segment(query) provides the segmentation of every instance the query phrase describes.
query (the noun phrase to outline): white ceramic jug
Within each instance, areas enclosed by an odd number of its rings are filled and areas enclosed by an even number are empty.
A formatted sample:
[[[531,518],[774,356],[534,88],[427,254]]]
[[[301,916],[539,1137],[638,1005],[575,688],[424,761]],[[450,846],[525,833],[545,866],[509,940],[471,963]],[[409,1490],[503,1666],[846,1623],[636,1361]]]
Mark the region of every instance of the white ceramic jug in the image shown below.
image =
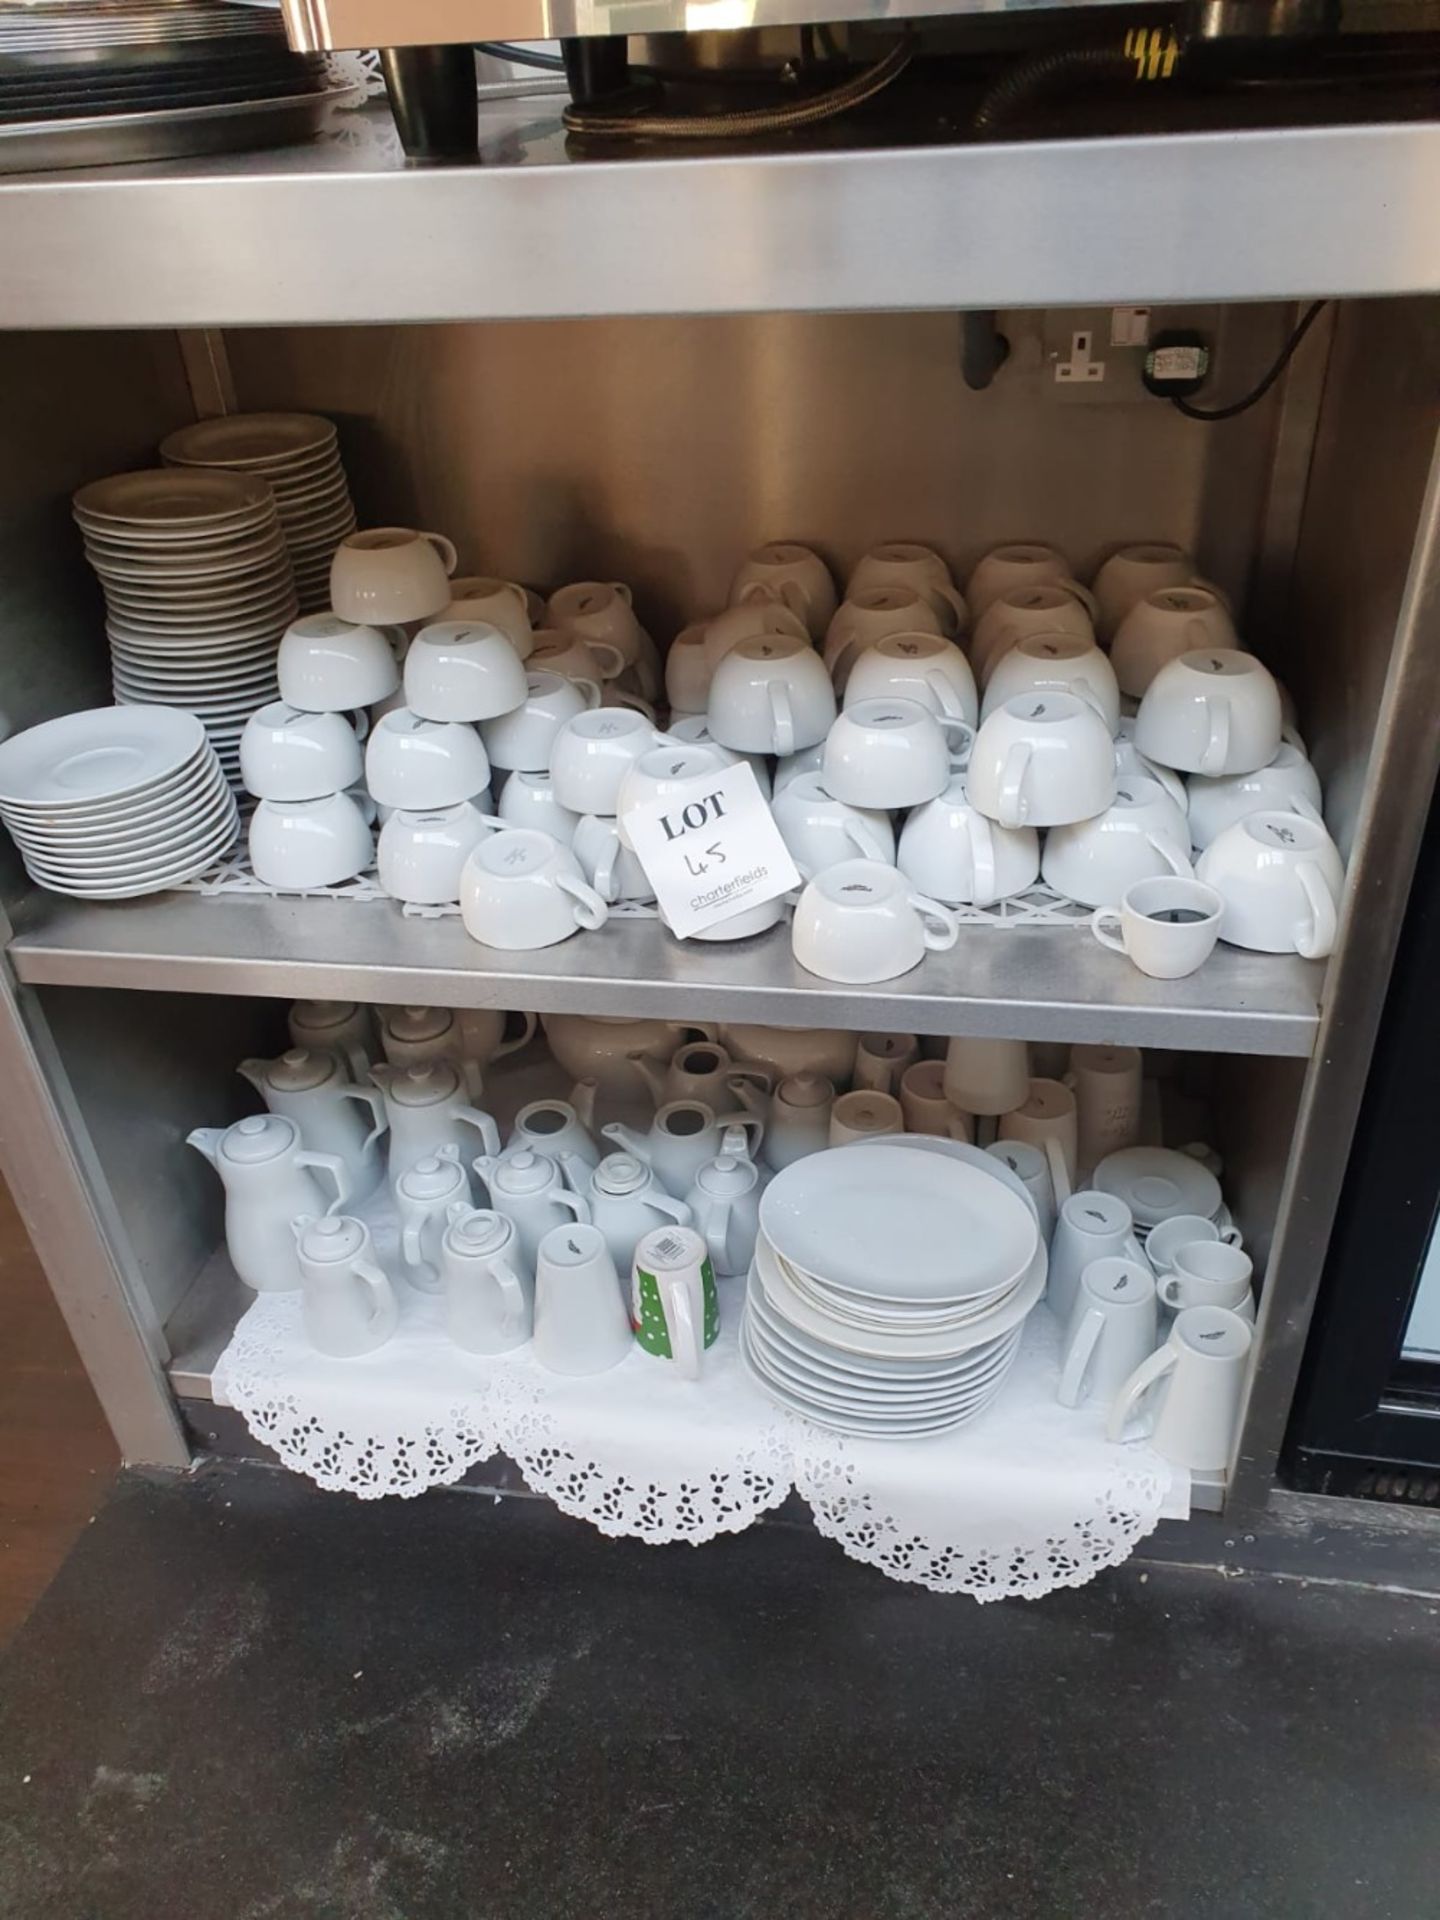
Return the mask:
[[[376,1051],[375,1031],[370,1007],[356,1003],[301,1000],[292,1003],[288,1018],[289,1033],[294,1046],[314,1051],[323,1049],[334,1053],[350,1076],[359,1084],[367,1080]]]
[[[468,1142],[464,1127],[476,1127],[487,1154],[500,1153],[499,1129],[491,1115],[469,1105],[457,1069],[450,1061],[442,1061],[401,1070],[380,1063],[372,1069],[372,1077],[382,1091],[390,1129],[388,1170],[392,1188],[406,1169],[449,1143],[462,1150]]]
[[[831,1114],[836,1092],[834,1084],[827,1076],[805,1071],[782,1079],[771,1101],[763,1154],[767,1163],[775,1172],[808,1155],[828,1148]]]
[[[390,1340],[398,1323],[398,1304],[390,1282],[374,1260],[370,1234],[362,1222],[352,1217],[299,1215],[291,1222],[303,1290],[302,1315],[307,1337],[316,1351],[337,1358],[357,1357],[375,1350]]]
[[[672,1101],[660,1108],[649,1131],[643,1135],[620,1123],[610,1123],[601,1129],[605,1136],[652,1168],[663,1189],[674,1194],[686,1194],[701,1166],[718,1155],[725,1128],[740,1127],[750,1130],[757,1150],[766,1130],[762,1118],[740,1110],[719,1116],[706,1103],[698,1101]]]
[[[568,1179],[584,1193],[590,1208],[591,1221],[603,1234],[618,1271],[628,1275],[636,1243],[644,1234],[669,1221],[682,1225],[690,1224],[689,1206],[663,1190],[648,1165],[628,1152],[606,1155],[587,1176],[580,1160],[563,1162]]]
[[[660,1064],[668,1062],[678,1046],[690,1039],[714,1038],[714,1028],[703,1024],[685,1024],[659,1019],[563,1014],[542,1015],[542,1023],[553,1055],[564,1070],[576,1080],[595,1079],[602,1102],[647,1102],[650,1090],[633,1063],[638,1056]]]
[[[302,1284],[292,1220],[301,1214],[324,1215],[338,1211],[349,1198],[344,1166],[338,1156],[304,1149],[298,1125],[285,1116],[268,1114],[244,1118],[226,1129],[202,1128],[190,1132],[186,1141],[212,1161],[225,1189],[225,1227],[228,1252],[241,1280],[256,1291],[294,1290]],[[335,1196],[328,1199],[311,1169],[323,1170],[335,1183]]]
[[[804,1073],[818,1074],[830,1080],[837,1092],[849,1088],[853,1075],[859,1034],[840,1030],[771,1028],[747,1024],[722,1025],[719,1036],[737,1062],[767,1067],[777,1080]]]
[[[385,1168],[379,1144],[387,1126],[381,1097],[375,1087],[351,1085],[337,1053],[295,1047],[276,1060],[246,1059],[236,1069],[250,1082],[270,1110],[296,1121],[306,1148],[335,1155],[344,1163],[351,1203],[364,1199],[376,1188]]]
[[[456,1203],[448,1209],[447,1224],[440,1246],[440,1274],[446,1301],[446,1327],[452,1342],[469,1352],[499,1354],[524,1344],[532,1336],[534,1276],[522,1260],[517,1231],[512,1221],[501,1214]]]
[[[469,1182],[458,1145],[448,1143],[404,1170],[394,1188],[401,1229],[401,1256],[407,1280],[424,1292],[441,1291],[440,1249],[451,1207],[458,1204],[469,1208],[471,1197]]]
[[[721,1277],[746,1274],[753,1256],[758,1233],[761,1184],[758,1169],[745,1151],[745,1139],[738,1129],[727,1129],[719,1156],[701,1167],[687,1196],[695,1229],[704,1238],[715,1273]]]
[[[549,1230],[576,1220],[588,1224],[590,1216],[587,1199],[566,1186],[560,1167],[546,1155],[524,1148],[501,1155],[482,1155],[471,1163],[489,1190],[492,1209],[510,1219],[516,1228],[523,1262],[533,1270],[540,1241]]]
[[[481,1063],[466,1053],[464,1034],[458,1016],[448,1008],[408,1006],[387,1009],[380,1017],[380,1038],[387,1062],[394,1068],[421,1066],[440,1061],[450,1061],[461,1074],[470,1100],[479,1100],[482,1092]]]
[[[509,1151],[522,1146],[547,1155],[564,1165],[570,1160],[583,1163],[587,1171],[594,1168],[602,1154],[593,1136],[597,1083],[593,1081],[579,1081],[571,1090],[569,1100],[547,1099],[530,1102],[517,1113],[508,1145]],[[571,1179],[578,1190],[584,1185]]]

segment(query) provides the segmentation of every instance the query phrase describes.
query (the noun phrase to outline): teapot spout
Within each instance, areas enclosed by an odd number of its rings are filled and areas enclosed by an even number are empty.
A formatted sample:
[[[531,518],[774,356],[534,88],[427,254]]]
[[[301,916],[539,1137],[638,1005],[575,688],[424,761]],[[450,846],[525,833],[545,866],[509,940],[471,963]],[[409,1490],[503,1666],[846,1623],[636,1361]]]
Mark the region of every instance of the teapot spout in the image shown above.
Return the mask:
[[[570,1090],[569,1101],[582,1125],[588,1130],[593,1129],[595,1122],[595,1105],[598,1092],[598,1080],[591,1078],[578,1080]]]
[[[656,1061],[642,1053],[635,1053],[630,1056],[631,1065],[644,1081],[657,1108],[665,1101],[665,1071]]]
[[[631,1128],[620,1122],[611,1122],[601,1128],[602,1134],[649,1167],[653,1161],[653,1144],[648,1136],[637,1133]]]
[[[223,1137],[224,1128],[196,1128],[187,1137],[186,1143],[202,1153],[211,1164],[218,1167],[218,1157],[220,1141]]]
[[[245,1078],[263,1100],[266,1092],[266,1071],[270,1063],[261,1059],[251,1058],[240,1061],[235,1070],[238,1075]]]

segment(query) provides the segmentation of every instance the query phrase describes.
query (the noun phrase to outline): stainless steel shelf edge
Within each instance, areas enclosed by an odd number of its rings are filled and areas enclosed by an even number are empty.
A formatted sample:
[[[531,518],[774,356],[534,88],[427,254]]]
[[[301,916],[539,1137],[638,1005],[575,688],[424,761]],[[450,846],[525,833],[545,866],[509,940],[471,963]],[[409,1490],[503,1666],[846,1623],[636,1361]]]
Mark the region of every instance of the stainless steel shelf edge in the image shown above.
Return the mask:
[[[1393,294],[1440,289],[1440,125],[1420,123],[1018,144],[568,162],[547,104],[503,100],[483,107],[481,166],[406,171],[388,121],[358,114],[352,140],[211,161],[11,179],[0,184],[0,255],[8,264],[0,321],[6,328],[245,325],[787,310],[942,309]]]
[[[675,942],[654,920],[614,920],[604,929],[538,952],[506,954],[470,942],[458,919],[406,919],[393,904],[181,894],[126,904],[81,904],[38,895],[9,953],[18,976],[29,983],[280,997],[293,996],[627,1014],[667,1014],[676,1018],[1087,1041],[1304,1057],[1315,1043],[1324,970],[1316,963],[1220,948],[1199,974],[1178,983],[1153,982],[1076,928],[964,929],[958,945],[897,980],[870,987],[834,987],[799,968],[782,929],[732,946]]]

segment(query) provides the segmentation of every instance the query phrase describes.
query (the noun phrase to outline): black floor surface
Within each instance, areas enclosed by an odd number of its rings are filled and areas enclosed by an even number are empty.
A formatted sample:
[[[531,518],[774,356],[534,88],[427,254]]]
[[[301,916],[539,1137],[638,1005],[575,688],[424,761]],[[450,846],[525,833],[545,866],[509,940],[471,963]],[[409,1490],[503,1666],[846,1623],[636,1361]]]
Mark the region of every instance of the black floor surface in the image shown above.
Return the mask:
[[[0,1665],[0,1913],[7,1920],[652,1920],[964,1920],[976,1917],[1278,1916],[1421,1920],[1440,1911],[1440,1608],[1433,1599],[1135,1564],[1046,1601],[977,1605],[897,1586],[806,1531],[769,1527],[699,1549],[612,1543],[541,1504],[450,1494],[364,1505],[262,1469],[210,1469],[183,1483],[124,1480]]]

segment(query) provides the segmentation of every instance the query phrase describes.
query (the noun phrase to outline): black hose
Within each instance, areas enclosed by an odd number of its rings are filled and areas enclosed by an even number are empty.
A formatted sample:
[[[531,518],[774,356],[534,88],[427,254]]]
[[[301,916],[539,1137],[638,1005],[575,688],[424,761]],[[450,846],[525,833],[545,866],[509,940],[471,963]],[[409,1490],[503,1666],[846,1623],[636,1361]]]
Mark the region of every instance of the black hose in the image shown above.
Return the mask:
[[[476,51],[509,63],[533,68],[562,76],[565,71],[565,63],[562,57],[533,50],[513,43],[489,41],[474,43]]]
[[[1116,44],[1058,47],[1024,59],[1006,72],[987,92],[974,114],[970,129],[977,140],[998,137],[1005,124],[1047,92],[1062,90],[1070,83],[1135,82],[1136,59]]]

